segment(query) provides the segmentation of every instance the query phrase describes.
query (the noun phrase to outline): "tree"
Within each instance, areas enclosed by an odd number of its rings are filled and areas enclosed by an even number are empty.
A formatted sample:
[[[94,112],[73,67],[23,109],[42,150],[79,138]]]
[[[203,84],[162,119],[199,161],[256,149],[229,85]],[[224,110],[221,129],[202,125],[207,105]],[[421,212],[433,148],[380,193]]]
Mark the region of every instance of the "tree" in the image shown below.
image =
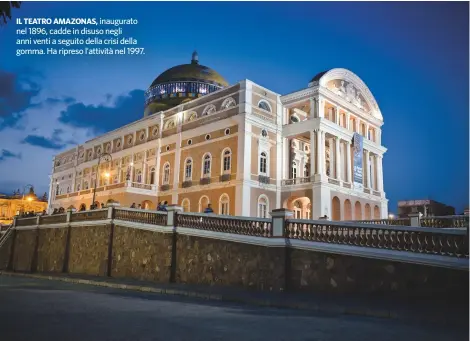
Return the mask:
[[[0,25],[5,25],[7,24],[7,20],[11,20],[11,12],[12,8],[20,8],[21,4],[21,2],[11,1],[0,1]]]
[[[48,201],[47,195],[46,191],[42,197],[41,196],[41,201]]]

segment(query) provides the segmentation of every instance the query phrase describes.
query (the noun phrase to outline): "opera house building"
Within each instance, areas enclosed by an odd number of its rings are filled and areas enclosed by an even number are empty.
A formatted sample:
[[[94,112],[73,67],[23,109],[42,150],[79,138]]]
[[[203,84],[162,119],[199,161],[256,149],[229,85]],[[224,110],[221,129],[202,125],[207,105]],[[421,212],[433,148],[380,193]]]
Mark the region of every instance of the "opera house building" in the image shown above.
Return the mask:
[[[296,218],[315,219],[326,216],[333,220],[361,220],[387,218],[389,205],[384,191],[382,160],[386,149],[381,142],[383,117],[375,99],[365,83],[351,71],[339,68],[318,73],[299,91],[282,95],[246,79],[231,85],[217,72],[199,63],[197,52],[193,54],[191,62],[170,68],[159,75],[145,93],[145,111],[140,119],[55,156],[50,184],[49,211],[58,208],[89,209],[94,197],[98,205],[113,200],[128,208],[134,203],[144,209],[155,210],[159,201],[182,206],[185,212],[202,212],[210,202],[216,214],[259,217],[268,217],[271,210],[278,208],[292,209]]]

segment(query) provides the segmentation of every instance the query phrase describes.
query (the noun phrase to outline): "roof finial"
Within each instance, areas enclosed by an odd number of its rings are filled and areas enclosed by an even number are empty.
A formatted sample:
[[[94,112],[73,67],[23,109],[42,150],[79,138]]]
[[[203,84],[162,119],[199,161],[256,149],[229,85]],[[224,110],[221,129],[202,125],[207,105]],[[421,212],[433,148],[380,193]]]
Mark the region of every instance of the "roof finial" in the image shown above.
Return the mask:
[[[198,58],[198,54],[196,50],[192,53],[192,58],[191,63],[193,64],[197,64],[199,63]]]

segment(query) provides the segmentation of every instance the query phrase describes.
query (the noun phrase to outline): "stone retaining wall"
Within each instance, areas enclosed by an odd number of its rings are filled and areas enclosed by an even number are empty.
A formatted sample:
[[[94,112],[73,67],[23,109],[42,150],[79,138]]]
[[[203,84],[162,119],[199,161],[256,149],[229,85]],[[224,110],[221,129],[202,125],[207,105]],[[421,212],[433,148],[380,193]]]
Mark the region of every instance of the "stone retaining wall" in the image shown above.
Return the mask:
[[[70,242],[67,248],[67,227],[40,229],[37,239],[37,229],[27,230],[16,230],[16,235],[0,249],[0,267],[12,259],[10,270],[24,272],[36,271],[43,272],[59,272],[65,270],[71,273],[139,279],[164,283],[172,282],[196,284],[234,286],[271,291],[306,291],[318,293],[336,293],[347,294],[362,293],[395,294],[401,296],[414,296],[443,297],[450,293],[456,297],[468,297],[469,275],[467,270],[448,269],[435,266],[406,263],[316,251],[305,250],[282,246],[266,246],[167,232],[152,231],[126,226],[122,223],[117,225],[74,226],[70,228]],[[14,255],[10,258],[10,250],[14,250]]]
[[[218,285],[230,285],[267,290],[281,291],[285,289],[285,247],[267,247],[184,235],[178,235],[176,246],[176,281],[183,283]]]

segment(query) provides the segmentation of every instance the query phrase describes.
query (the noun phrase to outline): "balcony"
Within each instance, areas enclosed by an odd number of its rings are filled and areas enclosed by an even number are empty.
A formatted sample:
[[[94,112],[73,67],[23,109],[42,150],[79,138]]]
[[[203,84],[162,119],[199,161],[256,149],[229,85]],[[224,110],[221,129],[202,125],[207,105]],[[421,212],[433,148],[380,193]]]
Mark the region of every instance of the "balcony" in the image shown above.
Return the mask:
[[[284,186],[289,186],[303,184],[313,182],[314,178],[313,176],[308,176],[310,177],[299,177],[292,179],[286,179],[281,181],[281,185]]]
[[[160,189],[162,192],[167,191],[170,189],[170,185],[169,184],[165,184],[161,186]]]
[[[124,182],[111,184],[97,187],[95,191],[97,193],[104,194],[108,191],[112,191],[113,194],[123,192],[127,192],[141,194],[154,194],[157,190],[157,185],[140,183],[136,182],[126,181]],[[71,193],[59,195],[55,195],[55,200],[59,200],[76,197],[78,196],[91,195],[93,194],[93,188],[90,188],[79,191],[76,191]]]
[[[208,177],[206,178],[201,178],[199,183],[201,184],[199,185],[207,185],[211,183],[211,179]]]
[[[191,180],[187,180],[182,183],[182,188],[188,188],[192,186],[192,182]]]
[[[231,174],[224,174],[220,176],[220,182],[230,181],[231,179]]]
[[[270,177],[262,175],[259,175],[258,177],[258,181],[263,184],[270,184]]]

